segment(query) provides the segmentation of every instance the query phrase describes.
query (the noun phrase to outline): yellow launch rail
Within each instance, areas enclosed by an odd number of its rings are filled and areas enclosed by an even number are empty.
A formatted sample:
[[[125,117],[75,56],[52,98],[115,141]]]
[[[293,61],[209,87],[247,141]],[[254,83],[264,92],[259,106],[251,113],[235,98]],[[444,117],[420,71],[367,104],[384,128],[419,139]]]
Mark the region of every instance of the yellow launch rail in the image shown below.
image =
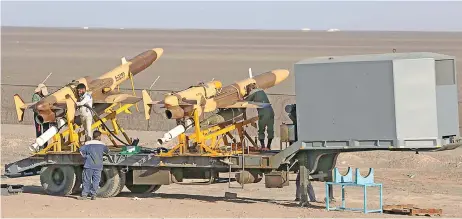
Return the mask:
[[[258,117],[254,117],[246,120],[228,125],[218,125],[205,129],[201,130],[199,119],[199,115],[195,109],[194,114],[194,133],[188,135],[183,133],[178,136],[178,144],[166,153],[160,153],[159,156],[168,157],[186,155],[197,155],[197,153],[188,153],[189,140],[191,140],[196,150],[200,156],[206,156],[217,157],[234,155],[238,154],[242,154],[246,147],[245,140],[246,139],[255,147],[257,146],[247,133],[245,129],[248,125],[253,125],[255,128],[255,122],[258,121]],[[237,141],[230,132],[237,131],[238,139]],[[230,143],[227,138],[228,135],[235,142]]]
[[[119,124],[116,117],[122,113],[131,114],[129,108],[135,104],[127,104],[121,105],[118,109],[114,110],[113,107],[120,104],[116,103],[108,107],[105,111],[105,115],[101,118],[94,117],[95,122],[91,125],[92,130],[98,129],[104,134],[106,134],[115,147],[117,145],[113,137],[111,136],[110,131],[117,135],[121,133],[124,137],[127,142],[131,144],[131,140],[128,136],[123,128]],[[80,126],[76,124],[71,122],[67,122],[67,129],[59,133],[55,134],[52,138],[50,143],[44,148],[35,154],[46,154],[50,152],[77,152],[80,145],[81,147],[80,138],[84,132],[84,130],[77,132]],[[102,126],[102,122],[107,122],[108,120],[112,123],[113,130],[107,130]]]

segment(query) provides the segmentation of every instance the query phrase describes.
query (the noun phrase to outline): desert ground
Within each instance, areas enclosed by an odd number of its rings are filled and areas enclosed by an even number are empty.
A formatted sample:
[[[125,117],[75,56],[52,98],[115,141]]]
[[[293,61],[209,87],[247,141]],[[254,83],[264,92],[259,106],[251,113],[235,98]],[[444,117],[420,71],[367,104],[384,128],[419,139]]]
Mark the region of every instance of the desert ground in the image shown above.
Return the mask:
[[[26,100],[30,97],[36,84],[41,82],[49,73],[54,73],[46,83],[52,90],[72,80],[86,75],[95,77],[119,65],[121,56],[129,58],[151,48],[164,47],[164,55],[152,66],[135,77],[136,89],[146,89],[160,74],[160,78],[154,88],[159,96],[166,91],[184,89],[198,82],[216,79],[226,84],[245,78],[250,66],[255,74],[277,68],[285,68],[291,71],[294,63],[305,58],[321,56],[376,53],[403,52],[427,51],[453,55],[458,59],[462,58],[462,33],[384,32],[342,32],[250,31],[170,30],[137,30],[22,28],[2,27],[1,68],[1,155],[2,173],[4,165],[29,156],[27,146],[33,141],[34,133],[31,123],[31,115],[27,113],[24,125],[18,125],[11,96],[18,92]],[[39,177],[34,176],[23,178],[1,179],[2,183],[25,185],[25,193],[18,195],[1,197],[1,217],[396,217],[392,215],[365,214],[352,212],[325,212],[324,183],[314,182],[314,187],[319,203],[314,203],[314,207],[300,208],[295,201],[295,182],[291,181],[289,186],[279,189],[266,189],[263,182],[247,185],[242,190],[236,182],[232,182],[229,189],[227,183],[219,183],[208,186],[178,185],[163,186],[155,193],[149,196],[135,198],[126,190],[118,197],[93,201],[79,201],[72,197],[55,197],[46,195],[41,191]],[[462,217],[462,148],[456,150],[432,153],[390,152],[366,152],[341,154],[336,165],[344,170],[348,166],[362,168],[375,168],[376,182],[383,183],[383,204],[414,204],[422,208],[443,208],[443,217]],[[144,146],[153,146],[156,138],[173,125],[156,117],[147,124],[141,113],[135,113],[129,117],[125,116],[121,121],[130,134],[141,139]],[[286,81],[268,91],[276,112],[276,126],[289,119],[282,110],[286,104],[294,101],[293,73]],[[362,192],[357,189],[347,189],[347,206],[360,207]],[[372,190],[369,194],[370,208],[377,207],[378,190]],[[238,193],[238,200],[228,200],[223,197],[226,191]],[[340,194],[336,188],[335,196],[339,205]],[[462,69],[460,60],[457,68]]]
[[[329,217],[399,217],[395,215],[371,213],[367,214],[356,212],[326,212],[324,200],[325,194],[324,184],[320,182],[313,182],[318,201],[313,207],[305,208],[298,207],[298,203],[294,201],[295,195],[295,175],[291,176],[289,186],[279,189],[269,189],[264,187],[264,181],[256,184],[248,184],[242,189],[237,182],[232,182],[229,189],[226,180],[229,174],[225,173],[221,175],[225,182],[208,185],[165,185],[151,195],[143,197],[135,197],[125,189],[118,197],[103,199],[82,201],[76,200],[76,196],[64,197],[47,196],[42,190],[38,176],[1,179],[2,183],[25,185],[23,194],[1,197],[1,217],[228,217]],[[414,204],[422,208],[443,208],[443,217],[462,217],[460,210],[462,206],[462,148],[451,151],[422,153],[400,152],[366,152],[341,154],[336,165],[344,172],[348,166],[362,168],[365,174],[368,167],[375,168],[375,181],[383,184],[383,204]],[[34,139],[33,127],[21,125],[2,125],[2,172],[4,164],[27,157],[30,153],[25,146]],[[362,191],[358,188],[346,189],[346,202],[348,207],[362,207]],[[143,131],[130,131],[129,134],[135,134],[145,141],[146,146],[151,145],[161,133],[155,133]],[[368,208],[378,208],[378,189],[372,188],[368,190]],[[225,192],[237,193],[238,199],[229,200],[224,198]],[[335,188],[334,193],[337,205],[341,204],[339,188]]]

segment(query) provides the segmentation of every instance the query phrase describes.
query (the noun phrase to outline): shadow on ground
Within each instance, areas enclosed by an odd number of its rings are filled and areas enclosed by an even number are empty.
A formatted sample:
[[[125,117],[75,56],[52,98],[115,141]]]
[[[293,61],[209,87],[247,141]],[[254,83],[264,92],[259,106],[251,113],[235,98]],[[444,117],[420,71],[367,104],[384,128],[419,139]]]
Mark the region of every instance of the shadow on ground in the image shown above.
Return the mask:
[[[50,196],[61,197],[75,199],[81,194],[76,194],[65,196],[55,195],[51,195],[46,193],[41,186],[25,186],[23,187],[23,191],[22,193],[30,194],[41,195]]]
[[[205,202],[221,202],[219,201],[228,202],[245,204],[260,203],[267,203],[279,205],[287,207],[300,207],[299,202],[291,201],[266,199],[244,198],[239,198],[229,199],[224,197],[210,196],[202,195],[180,194],[153,193],[148,195],[130,193],[128,192],[123,192],[118,195],[118,197],[127,197],[150,198],[168,199],[189,200],[195,200]],[[313,205],[308,206],[315,209],[325,209],[325,207]]]
[[[23,193],[33,194],[46,195],[47,195],[41,186],[24,186],[23,189]]]
[[[266,203],[280,205],[286,207],[300,207],[299,203],[294,201],[264,199],[248,198],[244,197],[240,198],[234,198],[232,199],[223,197],[202,195],[182,194],[153,193],[149,194],[139,194],[128,192],[122,192],[116,197],[121,197],[132,198],[136,197],[141,198],[155,198],[162,199],[195,200],[205,202],[228,202],[245,204],[260,203]],[[44,195],[51,196],[48,194],[46,194],[41,186],[23,186],[23,193],[31,194]],[[322,206],[310,205],[309,208],[320,209],[326,209]],[[65,197],[75,199],[79,196],[77,195],[72,195]]]

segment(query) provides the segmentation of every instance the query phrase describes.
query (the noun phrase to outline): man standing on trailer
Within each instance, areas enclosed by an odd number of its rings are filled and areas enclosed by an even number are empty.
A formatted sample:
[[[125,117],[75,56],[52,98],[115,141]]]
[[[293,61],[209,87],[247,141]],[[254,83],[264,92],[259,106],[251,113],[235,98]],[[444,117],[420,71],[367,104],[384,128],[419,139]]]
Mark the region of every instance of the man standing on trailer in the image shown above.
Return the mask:
[[[274,137],[274,117],[275,115],[272,106],[269,106],[264,108],[258,108],[257,110],[259,119],[258,122],[258,137],[261,144],[262,150],[271,150],[271,143]],[[267,94],[261,89],[257,87],[256,83],[251,83],[246,88],[247,92],[247,96],[244,100],[249,101],[263,103],[270,103]],[[265,149],[265,130],[266,129],[268,141]]]
[[[93,118],[91,110],[88,108],[92,108],[92,104],[93,102],[91,94],[87,92],[85,84],[81,83],[77,85],[77,88],[80,99],[76,104],[79,108],[80,116],[82,125],[85,131],[85,136],[91,138],[91,126],[93,122]]]
[[[297,121],[296,108],[296,104],[290,104],[285,107],[285,111],[290,115],[288,115],[292,122],[295,127],[295,141],[299,140],[298,139],[297,132]],[[296,185],[296,196],[295,201],[300,201],[301,196],[300,191],[300,171],[297,172]],[[311,183],[308,183],[307,188],[309,198],[311,202],[316,202],[315,192]]]
[[[101,132],[97,130],[93,132],[93,140],[87,141],[84,146],[80,147],[80,152],[84,159],[84,167],[82,179],[83,189],[79,200],[86,200],[89,193],[91,196],[91,200],[96,200],[97,190],[98,190],[101,177],[101,173],[103,169],[103,155],[109,153],[109,149],[101,140]]]

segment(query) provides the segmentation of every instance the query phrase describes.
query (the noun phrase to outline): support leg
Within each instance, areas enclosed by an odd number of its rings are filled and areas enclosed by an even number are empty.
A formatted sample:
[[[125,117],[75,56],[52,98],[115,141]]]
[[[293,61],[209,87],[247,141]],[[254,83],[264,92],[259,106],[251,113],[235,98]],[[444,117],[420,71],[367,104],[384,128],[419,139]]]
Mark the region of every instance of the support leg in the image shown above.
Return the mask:
[[[298,154],[300,177],[300,184],[299,188],[300,194],[300,204],[301,206],[305,206],[309,204],[308,199],[308,194],[307,188],[309,183],[309,178],[308,159],[307,154],[306,154],[302,152]]]
[[[316,198],[315,194],[314,189],[311,183],[309,182],[307,186],[307,191],[310,203],[311,202],[316,202]],[[296,199],[294,200],[299,201],[300,199],[300,172],[297,173],[296,182]]]
[[[328,175],[327,180],[328,182],[332,182],[333,180],[333,170],[335,167],[337,158],[339,153],[336,153],[331,155],[329,161],[330,159],[329,167],[324,169],[327,169]],[[333,185],[331,184],[330,183],[328,188],[329,194],[330,195],[325,197],[328,198],[332,201],[335,201],[333,191]]]
[[[364,203],[364,213],[367,213],[367,186],[363,186],[364,192],[364,201],[363,199]]]
[[[326,210],[329,211],[330,209],[330,205],[329,198],[327,198],[329,194],[328,188],[331,186],[326,182],[325,184],[325,188],[326,202]]]
[[[380,206],[380,213],[383,213],[383,209],[382,194],[382,185],[381,183],[379,187],[380,191],[380,195],[379,193],[380,197],[378,198],[380,198],[379,202]]]
[[[328,198],[332,201],[336,201],[334,199],[333,189],[333,185],[329,185],[328,189],[329,191],[329,196],[325,196],[327,197],[325,198],[330,197]]]
[[[295,183],[296,185],[296,190],[295,201],[300,201],[300,172],[298,172],[297,175]]]

